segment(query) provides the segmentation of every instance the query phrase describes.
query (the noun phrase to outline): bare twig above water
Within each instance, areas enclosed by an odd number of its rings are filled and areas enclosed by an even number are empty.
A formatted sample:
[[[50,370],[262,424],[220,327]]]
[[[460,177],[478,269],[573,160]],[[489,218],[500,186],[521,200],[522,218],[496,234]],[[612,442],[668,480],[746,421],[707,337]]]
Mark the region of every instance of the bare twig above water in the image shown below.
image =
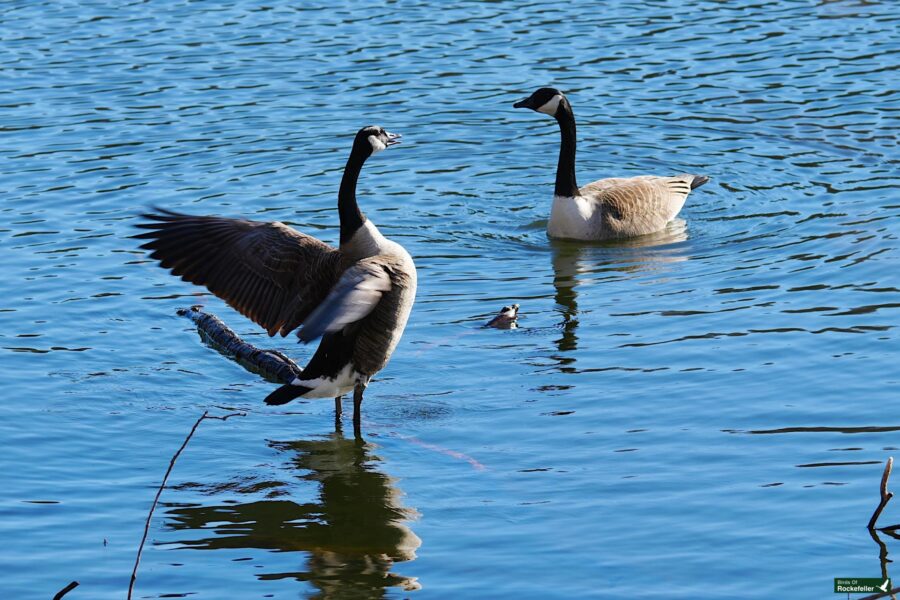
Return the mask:
[[[70,583],[56,594],[53,598],[53,600],[60,600],[69,592],[78,586],[80,582],[74,581]]]
[[[151,519],[168,479],[178,458],[187,445],[202,421],[206,419],[215,419],[224,421],[231,417],[238,416],[246,416],[246,413],[235,413],[219,416],[211,416],[205,411],[197,420],[193,426],[180,447],[171,458],[168,468],[158,489],[146,519],[142,538],[138,550],[130,581],[127,595],[127,599],[131,600],[143,549],[148,535]]]
[[[889,577],[887,567],[889,561],[887,547],[881,540],[876,529],[876,524],[878,519],[886,506],[893,496],[892,492],[888,491],[887,487],[893,464],[893,457],[889,457],[885,465],[880,485],[880,501],[867,526],[871,537],[879,545],[879,557],[882,576],[886,581]],[[888,597],[895,598],[894,594],[900,592],[900,588],[895,588],[888,591],[868,596],[861,600],[871,600]],[[889,536],[896,537],[892,532],[886,531]]]
[[[877,521],[884,509],[893,496],[893,493],[888,491],[887,488],[888,481],[891,473],[893,461],[893,457],[889,457],[886,463],[882,478],[880,488],[880,502],[872,516],[868,524],[868,528],[872,530],[874,529]]]

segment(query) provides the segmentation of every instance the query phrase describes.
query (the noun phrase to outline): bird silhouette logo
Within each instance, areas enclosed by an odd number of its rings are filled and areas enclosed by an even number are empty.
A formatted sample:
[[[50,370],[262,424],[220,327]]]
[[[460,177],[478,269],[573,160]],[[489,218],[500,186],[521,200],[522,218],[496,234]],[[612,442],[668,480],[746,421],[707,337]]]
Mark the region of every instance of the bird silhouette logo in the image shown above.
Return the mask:
[[[891,578],[886,578],[880,587],[879,585],[878,588],[883,592],[887,592],[889,588],[890,590]]]

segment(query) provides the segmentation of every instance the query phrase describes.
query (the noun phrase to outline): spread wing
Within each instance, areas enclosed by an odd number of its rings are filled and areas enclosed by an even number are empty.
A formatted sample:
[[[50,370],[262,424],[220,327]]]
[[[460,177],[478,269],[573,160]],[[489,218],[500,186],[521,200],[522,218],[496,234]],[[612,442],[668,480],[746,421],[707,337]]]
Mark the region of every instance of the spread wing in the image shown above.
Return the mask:
[[[391,289],[391,280],[389,274],[378,261],[378,256],[364,260],[347,269],[325,299],[303,323],[298,335],[303,342],[308,342],[326,333],[341,330],[347,325],[360,320],[372,312],[382,298],[383,294]]]
[[[149,240],[140,247],[152,251],[150,256],[183,280],[206,287],[238,311],[266,329],[270,337],[279,331],[283,336],[301,324],[323,299],[339,277],[341,270],[341,253],[327,244],[278,222],[262,222],[207,216],[194,216],[158,209],[156,213],[142,215],[147,221],[136,226],[147,231],[134,237]]]

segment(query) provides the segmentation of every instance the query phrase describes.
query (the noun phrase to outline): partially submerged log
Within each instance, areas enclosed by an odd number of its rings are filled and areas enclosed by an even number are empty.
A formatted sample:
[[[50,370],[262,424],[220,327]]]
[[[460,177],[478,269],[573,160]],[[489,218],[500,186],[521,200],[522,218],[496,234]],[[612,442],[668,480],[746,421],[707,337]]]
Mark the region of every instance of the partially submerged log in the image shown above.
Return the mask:
[[[203,341],[219,352],[231,358],[249,371],[257,374],[274,383],[290,383],[302,372],[302,368],[282,353],[276,350],[260,349],[242,340],[237,334],[214,315],[203,312],[198,304],[187,309],[178,309],[177,314],[188,317],[194,322]]]
[[[285,384],[289,383],[302,373],[302,368],[291,359],[277,350],[260,349],[244,341],[231,329],[215,315],[202,311],[202,305],[194,305],[189,308],[177,309],[177,315],[186,316],[194,322],[203,341],[214,349],[235,361],[249,371],[259,375],[271,382]],[[517,327],[519,304],[502,307],[501,312],[483,327],[503,329],[512,329]]]

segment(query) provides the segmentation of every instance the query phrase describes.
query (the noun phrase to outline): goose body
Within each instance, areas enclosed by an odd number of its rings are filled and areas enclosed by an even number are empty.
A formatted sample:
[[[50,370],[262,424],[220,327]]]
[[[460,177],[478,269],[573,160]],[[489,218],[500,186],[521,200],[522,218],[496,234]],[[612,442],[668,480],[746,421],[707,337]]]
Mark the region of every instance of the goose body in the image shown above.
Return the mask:
[[[403,334],[415,297],[417,278],[414,262],[403,246],[384,237],[358,208],[354,189],[361,169],[367,157],[395,143],[398,137],[372,125],[358,131],[344,173],[339,194],[340,246],[336,248],[278,222],[261,222],[212,216],[193,216],[163,210],[143,216],[149,220],[137,226],[148,231],[135,237],[150,240],[142,245],[160,265],[186,281],[204,286],[262,327],[272,336],[279,332],[283,337],[299,327],[297,335],[305,343],[321,337],[319,347],[299,377],[274,391],[266,399],[267,404],[283,404],[295,398],[336,398],[336,409],[340,410],[340,395],[354,391],[354,427],[359,432],[359,409],[364,391],[371,377],[385,366]]]
[[[679,212],[691,190],[707,182],[708,176],[686,174],[671,176],[644,176],[602,179],[581,187],[577,185],[575,175],[576,130],[574,115],[568,100],[562,92],[553,88],[541,88],[526,99],[515,104],[514,108],[527,108],[553,116],[560,126],[561,142],[554,194],[547,230],[549,237],[590,241],[640,236],[662,230]]]

